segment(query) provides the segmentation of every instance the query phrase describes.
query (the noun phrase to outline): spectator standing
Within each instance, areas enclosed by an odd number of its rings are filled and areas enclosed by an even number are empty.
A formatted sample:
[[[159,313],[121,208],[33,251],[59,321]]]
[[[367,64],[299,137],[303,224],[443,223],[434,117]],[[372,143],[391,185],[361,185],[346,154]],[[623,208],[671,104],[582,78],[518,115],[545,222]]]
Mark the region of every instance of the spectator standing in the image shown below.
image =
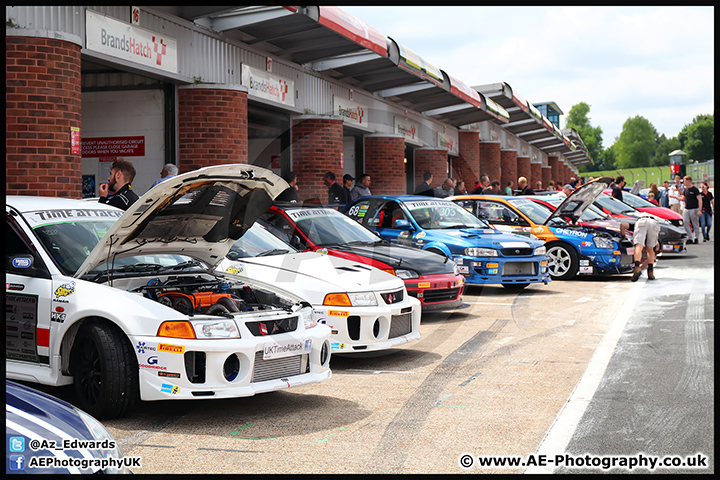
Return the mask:
[[[344,204],[345,194],[342,186],[337,183],[335,173],[331,171],[327,171],[323,178],[324,185],[328,187],[328,204]]]
[[[360,197],[372,195],[369,188],[371,181],[371,176],[363,172],[358,178],[355,185],[351,191],[351,201],[353,201]]]
[[[151,188],[164,181],[176,176],[178,173],[178,168],[176,165],[168,163],[169,164],[165,164],[161,172],[161,177],[152,184],[150,188]]]
[[[568,197],[574,190],[573,186],[570,184],[565,184],[562,189],[558,195],[564,198]]]
[[[554,180],[550,180],[548,183],[548,191],[555,191],[556,189],[556,185]]]
[[[443,184],[439,186],[434,189],[434,196],[438,198],[445,198],[451,196],[454,192],[454,188],[455,184],[452,178],[448,177],[443,183]]]
[[[622,190],[625,185],[625,179],[623,175],[617,176],[613,185],[611,186],[612,190],[612,196],[617,199],[621,201],[623,200],[623,190]]]
[[[499,195],[503,192],[500,191],[500,182],[498,181],[492,181],[489,187],[483,190],[482,194]]]
[[[490,181],[488,175],[483,173],[484,174],[481,174],[480,180],[476,187],[471,193],[474,194],[481,194],[484,189],[489,187],[490,185]]]
[[[433,180],[433,174],[429,171],[425,171],[423,175],[423,182],[419,184],[416,188],[414,192],[415,195],[421,195],[425,196],[434,197],[435,195],[432,187],[430,186]]]
[[[657,184],[653,183],[651,183],[649,189],[648,196],[648,199],[650,199],[650,195],[649,194],[652,192],[654,200],[653,204],[654,203],[659,206],[660,204],[660,199],[661,195],[659,190]]]
[[[542,191],[543,189],[542,185],[542,181],[538,180],[535,185],[535,191]]]
[[[702,203],[702,197],[698,188],[693,185],[692,181],[692,177],[688,175],[684,177],[685,194],[680,198],[685,201],[685,209],[683,215],[684,224],[688,239],[688,243],[692,243],[697,244],[700,236],[700,230],[699,219],[702,213],[700,207]]]
[[[535,193],[534,191],[528,184],[526,177],[523,176],[518,178],[518,185],[520,190],[518,194],[519,195],[534,195]]]
[[[121,158],[117,158],[112,164],[110,173],[107,183],[103,183],[99,185],[99,203],[108,204],[126,210],[139,199],[138,195],[133,191],[131,183],[136,175],[136,171],[132,163]],[[113,195],[109,196],[109,191],[115,191]]]
[[[708,184],[704,180],[701,184],[702,207],[701,210],[702,213],[700,217],[701,230],[703,234],[703,241],[706,242],[710,240],[710,231],[712,224],[712,220],[714,205],[714,199],[713,195],[709,190]]]
[[[576,181],[575,177],[571,177],[569,183],[574,190],[576,187]]]
[[[634,227],[633,238],[634,249],[633,253],[634,261],[634,269],[631,281],[636,282],[639,278],[643,268],[642,260],[643,250],[647,251],[647,270],[648,280],[655,280],[654,271],[655,251],[658,246],[658,239],[660,226],[653,216],[649,214],[638,219]]]
[[[660,196],[656,195],[656,199],[657,199],[661,207],[670,208],[669,197],[669,182],[666,180],[663,182],[664,190],[660,191],[659,195]]]
[[[513,194],[513,182],[511,179],[507,184],[504,191],[505,195],[512,196]]]
[[[290,171],[281,176],[288,183],[289,187],[287,188],[276,197],[274,201],[282,202],[299,203],[299,199],[297,191],[298,188],[297,183],[297,176],[294,172]]]
[[[682,213],[682,206],[681,201],[682,195],[682,191],[676,180],[676,182],[669,187],[669,191],[668,195],[669,199],[669,205],[671,209],[677,213]]]
[[[454,195],[465,195],[468,193],[465,186],[465,182],[461,180],[457,183],[457,184],[454,189]]]
[[[343,179],[343,188],[345,195],[345,204],[349,203],[351,199],[351,190],[355,179],[352,175],[348,174],[344,174]]]

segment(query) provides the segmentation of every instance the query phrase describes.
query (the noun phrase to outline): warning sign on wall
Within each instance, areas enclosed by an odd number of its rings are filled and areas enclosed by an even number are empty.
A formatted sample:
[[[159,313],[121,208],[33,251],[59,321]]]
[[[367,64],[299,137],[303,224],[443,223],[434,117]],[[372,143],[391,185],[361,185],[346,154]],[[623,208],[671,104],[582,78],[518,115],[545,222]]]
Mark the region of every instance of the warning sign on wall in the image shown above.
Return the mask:
[[[82,158],[96,157],[117,156],[131,157],[136,156],[145,156],[145,136],[128,136],[126,137],[109,137],[87,138],[82,139]]]

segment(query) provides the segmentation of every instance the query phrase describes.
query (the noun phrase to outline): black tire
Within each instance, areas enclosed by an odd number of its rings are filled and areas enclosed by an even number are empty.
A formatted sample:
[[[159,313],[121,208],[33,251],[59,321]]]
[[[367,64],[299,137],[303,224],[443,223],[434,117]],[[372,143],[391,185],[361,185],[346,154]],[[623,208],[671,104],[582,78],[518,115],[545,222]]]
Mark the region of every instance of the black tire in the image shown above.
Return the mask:
[[[521,284],[502,284],[503,287],[510,290],[521,290],[525,288],[530,284],[528,283],[525,283]]]
[[[546,246],[549,259],[548,266],[549,273],[553,280],[567,280],[575,277],[579,269],[579,262],[577,253],[575,249],[564,243],[552,243]]]
[[[117,418],[125,415],[139,398],[139,386],[137,361],[132,346],[118,327],[108,323],[94,321],[81,327],[73,346],[72,355],[72,370],[74,377],[74,389],[79,408],[99,419]]]

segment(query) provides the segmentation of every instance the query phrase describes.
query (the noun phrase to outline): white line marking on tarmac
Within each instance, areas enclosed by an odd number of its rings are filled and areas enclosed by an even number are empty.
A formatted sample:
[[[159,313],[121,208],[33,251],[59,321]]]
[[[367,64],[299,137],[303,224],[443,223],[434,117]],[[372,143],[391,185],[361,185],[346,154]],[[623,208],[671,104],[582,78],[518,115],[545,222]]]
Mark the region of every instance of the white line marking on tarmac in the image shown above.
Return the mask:
[[[564,453],[580,421],[601,381],[618,342],[640,296],[639,292],[643,287],[645,282],[634,284],[625,302],[595,351],[582,377],[546,434],[537,450],[536,455],[546,455],[550,457]],[[549,466],[539,467],[527,467],[524,472],[529,474],[546,473],[553,473],[555,468]]]

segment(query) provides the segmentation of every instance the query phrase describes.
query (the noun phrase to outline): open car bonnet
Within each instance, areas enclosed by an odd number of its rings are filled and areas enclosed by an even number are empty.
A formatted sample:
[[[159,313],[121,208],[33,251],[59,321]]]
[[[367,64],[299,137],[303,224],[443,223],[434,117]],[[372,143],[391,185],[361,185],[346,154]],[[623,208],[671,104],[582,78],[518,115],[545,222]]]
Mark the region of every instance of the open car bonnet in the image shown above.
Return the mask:
[[[552,213],[544,223],[547,226],[553,218],[571,219],[572,223],[576,223],[582,214],[595,200],[614,180],[609,177],[603,177],[592,181],[580,187],[568,196]]]
[[[81,265],[75,276],[79,277],[107,261],[130,256],[158,254],[170,254],[185,255],[201,260],[213,268],[222,261],[235,241],[242,236],[272,203],[273,199],[289,186],[284,180],[269,170],[245,164],[234,164],[206,167],[174,177],[157,185],[137,200],[107,232]]]

